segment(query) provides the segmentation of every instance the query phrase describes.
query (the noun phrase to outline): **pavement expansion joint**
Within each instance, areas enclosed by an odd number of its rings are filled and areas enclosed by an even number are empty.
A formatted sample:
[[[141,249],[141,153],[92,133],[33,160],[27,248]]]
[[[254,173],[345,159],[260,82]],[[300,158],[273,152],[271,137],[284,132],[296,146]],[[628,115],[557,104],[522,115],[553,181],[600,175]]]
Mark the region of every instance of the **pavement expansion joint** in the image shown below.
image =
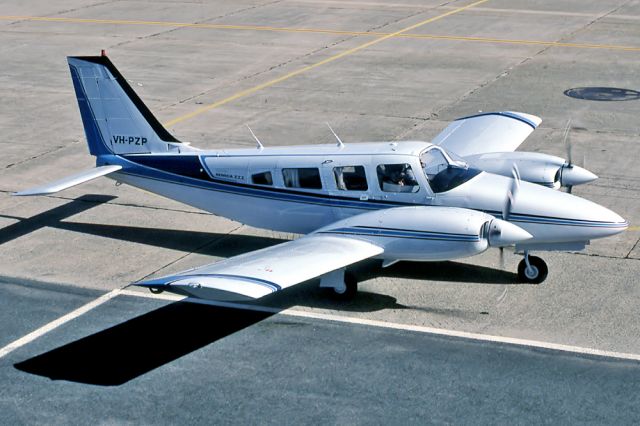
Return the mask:
[[[243,224],[240,224],[228,232],[217,236],[209,241],[203,244],[188,252],[181,255],[172,261],[166,264],[144,276],[134,282],[138,282],[150,277],[156,274],[170,266],[175,264],[180,261],[193,254],[200,253],[206,248],[221,241],[229,235],[232,234],[244,226]],[[128,284],[127,286],[132,285]]]
[[[631,255],[638,246],[638,245],[640,242],[640,238],[639,238],[632,247],[624,258],[627,259],[640,260],[640,259],[630,257]]]
[[[20,165],[27,163],[31,161],[47,155],[58,151],[62,149],[67,147],[67,145],[59,145],[57,146],[56,146],[52,149],[45,151],[36,155],[31,156],[23,160],[18,161],[14,163],[9,164],[5,166],[5,169],[7,169]]]

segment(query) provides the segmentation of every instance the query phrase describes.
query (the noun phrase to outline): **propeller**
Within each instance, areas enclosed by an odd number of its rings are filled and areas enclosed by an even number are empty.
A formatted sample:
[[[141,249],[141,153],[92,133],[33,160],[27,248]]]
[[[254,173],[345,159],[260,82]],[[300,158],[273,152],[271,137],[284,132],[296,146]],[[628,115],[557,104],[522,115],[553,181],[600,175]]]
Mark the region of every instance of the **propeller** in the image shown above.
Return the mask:
[[[519,170],[516,163],[514,163],[512,170],[513,179],[512,179],[505,198],[505,201],[502,212],[502,217],[504,221],[508,221],[513,209],[513,207],[518,190],[520,186],[520,175]],[[504,246],[499,246],[499,260],[501,269],[505,269]]]
[[[503,220],[508,221],[510,216],[515,202],[515,198],[519,189],[521,180],[519,170],[516,164],[514,162],[512,170],[512,180],[509,188],[506,195],[505,202],[502,212],[502,216]]]
[[[569,137],[571,128],[571,118],[567,122],[563,135],[563,143],[565,147],[567,155],[567,162],[560,168],[560,181],[561,185],[567,187],[566,192],[571,194],[573,186],[589,182],[598,178],[597,176],[584,168],[586,156],[583,156],[582,167],[576,165],[573,161],[573,145]]]
[[[569,136],[571,128],[571,119],[568,119],[563,133],[563,143],[567,152],[567,161],[570,166],[572,163],[572,157],[573,147],[571,142],[570,141]]]
[[[562,167],[564,173],[565,169],[570,170],[574,167],[572,159],[573,151],[573,144],[569,138],[571,127],[571,119],[568,119],[563,133],[563,144],[565,147],[567,154],[567,165]],[[566,193],[572,193],[573,185],[567,185]]]

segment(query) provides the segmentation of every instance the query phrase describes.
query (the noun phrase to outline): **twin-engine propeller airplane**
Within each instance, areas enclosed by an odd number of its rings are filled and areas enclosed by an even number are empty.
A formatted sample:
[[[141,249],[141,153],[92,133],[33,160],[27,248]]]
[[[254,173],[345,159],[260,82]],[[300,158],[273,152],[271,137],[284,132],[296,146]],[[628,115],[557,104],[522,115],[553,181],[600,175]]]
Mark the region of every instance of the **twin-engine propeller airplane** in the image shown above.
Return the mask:
[[[99,177],[104,176],[255,227],[307,235],[288,242],[168,276],[135,283],[157,292],[165,290],[194,297],[222,300],[253,300],[319,276],[321,287],[327,287],[348,298],[358,291],[354,277],[345,271],[348,266],[368,258],[382,259],[384,267],[399,261],[442,261],[480,254],[491,247],[515,246],[516,252],[525,254],[517,270],[521,282],[541,283],[549,272],[543,259],[529,255],[532,250],[582,250],[590,240],[624,232],[628,225],[619,215],[595,203],[555,189],[585,183],[597,176],[560,158],[538,153],[513,152],[542,121],[536,116],[513,112],[485,113],[456,120],[430,143],[418,141],[344,144],[336,135],[336,145],[264,147],[256,137],[256,149],[200,150],[177,140],[159,123],[108,58],[104,56],[67,58],[90,152],[97,157],[95,168],[15,195],[50,194]]]

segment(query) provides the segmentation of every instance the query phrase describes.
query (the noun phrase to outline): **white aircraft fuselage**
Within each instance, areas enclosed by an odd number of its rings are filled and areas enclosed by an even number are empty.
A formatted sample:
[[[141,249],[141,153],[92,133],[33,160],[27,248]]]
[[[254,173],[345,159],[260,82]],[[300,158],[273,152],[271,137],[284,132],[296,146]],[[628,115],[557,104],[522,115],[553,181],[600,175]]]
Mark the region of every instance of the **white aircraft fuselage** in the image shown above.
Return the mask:
[[[111,174],[111,178],[184,203],[255,227],[284,232],[307,234],[328,226],[340,227],[338,221],[367,212],[397,207],[420,206],[439,206],[458,207],[483,212],[500,218],[512,179],[481,171],[462,184],[443,192],[435,192],[421,166],[420,155],[434,146],[430,143],[417,141],[406,142],[358,143],[342,145],[318,145],[152,154],[134,154],[122,156],[102,157],[98,165],[115,164],[124,166],[122,171]],[[519,250],[576,249],[593,239],[605,237],[621,232],[628,225],[620,216],[608,209],[582,198],[539,185],[522,181],[509,220],[533,236],[517,246]],[[413,170],[417,185],[411,192],[385,191],[376,170],[379,165],[409,164]],[[320,187],[287,187],[285,169],[316,169]],[[363,167],[367,188],[362,184],[351,189],[340,189],[335,170],[347,167]],[[270,173],[271,183],[254,183],[253,176]],[[425,213],[405,211],[405,227],[413,216]],[[435,255],[430,251],[424,254],[428,260],[447,257]],[[171,163],[171,171],[157,172],[166,168]],[[421,255],[412,255],[412,259],[420,259]]]

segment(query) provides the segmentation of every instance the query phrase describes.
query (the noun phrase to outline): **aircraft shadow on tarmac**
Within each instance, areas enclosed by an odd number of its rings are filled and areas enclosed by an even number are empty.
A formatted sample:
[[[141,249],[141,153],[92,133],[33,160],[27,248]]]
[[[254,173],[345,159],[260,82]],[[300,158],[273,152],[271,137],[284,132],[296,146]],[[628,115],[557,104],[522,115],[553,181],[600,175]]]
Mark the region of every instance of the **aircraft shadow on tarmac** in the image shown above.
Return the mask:
[[[18,370],[54,379],[104,386],[118,386],[272,316],[274,312],[261,312],[188,303],[176,302],[165,306],[99,332],[15,364]],[[69,222],[61,220],[114,198],[90,195],[81,197],[69,203],[10,226],[10,232],[2,236],[4,242],[46,226],[161,247],[226,257],[286,241],[274,238],[236,234],[220,234],[189,231]],[[515,274],[480,266],[451,262],[422,263],[412,262],[401,262],[383,270],[378,261],[365,261],[355,266],[354,272],[361,282],[379,276],[469,283],[514,284],[517,280]],[[354,312],[370,312],[385,309],[415,309],[451,316],[467,317],[480,314],[453,310],[433,310],[426,307],[413,307],[401,305],[391,296],[362,291],[350,302],[337,302],[319,291],[315,280],[262,299],[259,304],[277,306],[276,310],[298,305]]]
[[[54,227],[62,223],[62,220],[80,213],[117,198],[114,196],[98,195],[88,194],[80,197],[70,202],[28,218],[23,218],[4,215],[0,216],[18,220],[19,221],[3,228],[0,234],[0,245],[45,227]]]
[[[103,386],[118,386],[216,341],[230,335],[273,315],[269,313],[217,307],[188,303],[177,302],[170,304],[117,325],[13,365],[16,369],[32,374],[48,377],[53,380],[61,380]]]
[[[280,308],[270,312],[221,307],[195,303],[175,302],[80,339],[14,364],[14,368],[27,373],[59,380],[101,386],[120,386],[149,372],[275,315]],[[394,297],[362,292],[350,303],[351,309],[357,310],[367,306],[413,309],[397,304]],[[466,313],[453,310],[441,310],[434,313],[465,317]]]

